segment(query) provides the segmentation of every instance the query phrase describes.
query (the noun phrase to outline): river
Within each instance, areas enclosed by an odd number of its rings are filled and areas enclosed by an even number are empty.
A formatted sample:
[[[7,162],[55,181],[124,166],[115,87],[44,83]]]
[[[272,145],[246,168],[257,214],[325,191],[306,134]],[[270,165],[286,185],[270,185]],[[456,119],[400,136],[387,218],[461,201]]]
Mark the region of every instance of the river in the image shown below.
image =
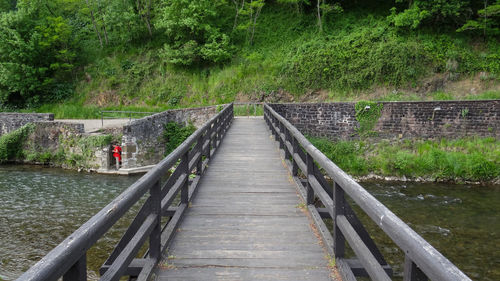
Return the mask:
[[[140,177],[107,176],[32,166],[0,166],[0,280],[13,280],[21,274],[108,203]],[[500,214],[500,186],[472,186],[460,185],[366,182],[362,185],[419,233],[474,280],[500,280]],[[129,214],[125,219],[119,221],[115,227],[89,251],[88,258],[91,271],[96,271],[121,236],[133,214]],[[401,275],[401,264],[396,261],[401,259],[401,254],[388,238],[374,231],[378,227],[367,224],[376,241],[387,260],[393,265],[397,275]]]
[[[500,186],[476,186],[429,183],[379,182],[365,182],[361,184],[366,189],[464,272],[473,280],[496,281],[500,280]],[[402,276],[402,270],[404,255],[380,229],[366,217],[361,217],[362,221],[366,225],[387,261],[391,264],[397,276]]]
[[[0,166],[0,280],[13,280],[21,274],[96,213],[140,177],[134,176],[128,177],[91,174],[37,166]],[[110,251],[121,236],[131,218],[130,214],[126,219],[121,221],[88,252],[89,265],[95,272],[106,257],[106,252]]]

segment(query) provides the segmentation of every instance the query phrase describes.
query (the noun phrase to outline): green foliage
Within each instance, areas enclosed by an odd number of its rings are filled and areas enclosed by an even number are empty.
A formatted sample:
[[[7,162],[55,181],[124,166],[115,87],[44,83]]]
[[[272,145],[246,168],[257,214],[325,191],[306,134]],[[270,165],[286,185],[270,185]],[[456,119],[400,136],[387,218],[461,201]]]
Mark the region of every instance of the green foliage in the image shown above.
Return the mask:
[[[326,36],[305,41],[292,52],[286,63],[284,75],[288,78],[287,82],[294,86],[296,90],[318,89],[322,88],[348,91],[368,88],[375,84],[387,84],[398,86],[413,82],[427,73],[431,59],[420,44],[412,40],[401,40],[391,32],[390,28],[382,22],[377,26],[357,26],[355,30],[346,34],[342,33],[337,36]]]
[[[23,152],[23,146],[25,141],[27,137],[34,129],[34,124],[30,123],[14,131],[4,135],[0,136],[0,163],[11,160],[21,159],[24,157]]]
[[[370,164],[362,157],[366,149],[366,144],[362,141],[358,142],[344,141],[339,141],[334,143],[324,138],[320,138],[308,137],[312,144],[322,152],[338,166],[342,169],[354,175],[362,175],[367,174],[370,170]]]
[[[374,102],[366,101],[360,101],[355,104],[355,118],[359,123],[359,127],[357,131],[360,136],[365,136],[373,134],[372,130],[376,124],[381,115],[381,112],[383,108],[383,104]]]
[[[397,8],[391,8],[391,16],[389,16],[389,20],[397,27],[405,27],[415,29],[423,22],[436,25],[437,24],[449,24],[454,25],[458,21],[463,21],[468,14],[470,7],[469,1],[459,0],[396,0],[397,3],[409,2],[410,6],[397,14]]]
[[[247,105],[234,105],[233,108],[235,117],[236,116],[263,116],[264,113],[263,106],[258,104],[253,105],[249,104]]]
[[[228,60],[231,56],[231,50],[230,37],[221,30],[223,27],[219,21],[225,2],[221,0],[214,1],[210,0],[193,1],[181,0],[172,0],[164,3],[155,26],[164,32],[168,42],[163,47],[161,55],[168,62],[180,65],[190,65],[197,63],[211,62],[216,63]]]
[[[196,127],[191,124],[184,126],[175,122],[168,122],[165,126],[164,134],[163,135],[163,139],[165,143],[165,155],[167,155],[173,151],[194,132],[196,131]]]
[[[370,173],[385,176],[404,176],[410,178],[423,177],[428,179],[459,182],[464,181],[494,181],[500,177],[500,142],[494,138],[468,138],[452,140],[443,139],[439,140],[408,140],[391,142],[385,141],[377,142],[373,140],[332,142],[328,140],[319,138],[309,138],[312,143],[337,165],[348,173],[355,175],[366,175]]]
[[[500,0],[498,0],[494,3],[492,3],[484,8],[485,9],[480,9],[477,13],[477,19],[469,19],[462,27],[458,29],[459,32],[468,31],[476,31],[482,32],[484,37],[491,36],[500,35]]]
[[[75,53],[72,49],[72,30],[66,19],[44,15],[40,8],[21,6],[19,10],[6,13],[0,13],[0,104],[12,104],[16,106],[26,106],[35,105],[43,101],[48,101],[52,99],[65,97],[72,92],[72,87],[66,86],[69,75],[74,67]]]

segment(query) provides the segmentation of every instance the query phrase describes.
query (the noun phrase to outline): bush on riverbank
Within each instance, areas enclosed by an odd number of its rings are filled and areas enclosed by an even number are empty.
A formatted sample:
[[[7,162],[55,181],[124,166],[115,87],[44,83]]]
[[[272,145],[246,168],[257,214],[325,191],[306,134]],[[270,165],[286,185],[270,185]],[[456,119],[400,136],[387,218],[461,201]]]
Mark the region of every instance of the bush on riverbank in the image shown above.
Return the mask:
[[[493,138],[466,138],[454,140],[443,139],[439,140],[407,140],[392,142],[387,141],[375,142],[371,140],[341,141],[333,142],[326,139],[310,137],[309,140],[320,150],[344,171],[355,176],[365,176],[369,174],[374,174],[384,176],[404,176],[408,178],[424,178],[443,181],[483,181],[494,181],[500,177],[500,141]]]

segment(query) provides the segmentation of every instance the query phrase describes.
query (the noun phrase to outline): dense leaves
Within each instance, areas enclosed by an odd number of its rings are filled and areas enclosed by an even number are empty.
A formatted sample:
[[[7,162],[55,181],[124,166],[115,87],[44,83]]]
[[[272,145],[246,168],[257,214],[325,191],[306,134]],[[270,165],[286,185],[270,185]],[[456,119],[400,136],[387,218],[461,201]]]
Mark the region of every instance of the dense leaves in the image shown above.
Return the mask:
[[[177,148],[180,144],[186,140],[192,133],[196,131],[196,127],[191,124],[185,126],[181,124],[174,122],[168,122],[165,126],[165,130],[163,135],[163,139],[165,143],[165,155],[167,155]]]
[[[262,44],[282,49],[288,54],[271,58],[280,62],[271,65],[270,73],[276,77],[283,75],[285,86],[294,85],[299,92],[308,89],[362,89],[378,84],[402,85],[416,81],[433,67],[436,72],[451,70],[447,66],[454,66],[459,73],[487,71],[497,75],[500,71],[498,45],[500,31],[500,0],[395,0],[391,1],[377,0],[346,1],[342,0],[196,0],[0,0],[0,107],[33,107],[43,103],[63,100],[73,94],[75,82],[84,79],[90,82],[93,77],[87,73],[87,65],[94,64],[99,66],[94,76],[109,76],[111,91],[116,91],[117,85],[127,84],[132,92],[140,86],[139,77],[146,77],[156,70],[152,67],[141,69],[133,63],[126,63],[122,70],[134,77],[129,81],[122,81],[115,76],[118,71],[107,64],[108,58],[118,54],[148,52],[163,74],[174,65],[183,66],[183,70],[203,70],[202,77],[221,65],[240,64],[258,59],[266,62],[261,66],[270,66]],[[483,36],[486,50],[480,58],[475,58],[465,50],[457,50],[439,42],[420,40],[430,30],[438,35],[459,31],[473,42],[477,36]],[[367,21],[366,28],[346,34],[338,31],[348,30],[349,26],[334,25],[358,10],[369,10],[371,14],[360,16],[357,21]],[[164,93],[164,89],[183,88],[190,89],[192,85],[167,85],[151,90],[175,106],[182,97],[182,93]],[[289,37],[298,38],[297,33],[312,33],[296,40],[286,41],[281,34],[265,37],[271,29],[285,30]],[[276,90],[280,83],[274,81],[253,86],[271,91]],[[261,71],[243,67],[242,73]],[[219,87],[221,91],[230,87],[225,83]],[[443,46],[447,51],[436,51]]]

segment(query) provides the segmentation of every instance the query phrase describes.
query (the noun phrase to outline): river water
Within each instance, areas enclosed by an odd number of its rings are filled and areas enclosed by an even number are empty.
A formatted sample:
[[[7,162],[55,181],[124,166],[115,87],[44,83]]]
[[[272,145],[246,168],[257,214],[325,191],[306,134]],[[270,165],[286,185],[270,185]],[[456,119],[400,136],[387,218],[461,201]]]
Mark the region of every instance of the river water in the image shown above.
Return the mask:
[[[378,199],[452,262],[474,280],[499,281],[500,275],[500,186],[475,186],[429,183],[404,183],[366,182],[361,185]],[[404,255],[379,228],[366,217],[359,217],[363,222],[373,237],[387,261],[393,266],[396,276],[402,276]]]
[[[0,166],[0,280],[13,280],[25,271],[54,247],[112,200],[126,188],[136,181],[139,177],[108,176],[104,175],[74,172],[65,170],[32,166]],[[131,217],[130,214],[125,220],[121,220],[88,254],[89,266],[96,270],[106,257],[106,252],[112,250]]]
[[[130,185],[140,177],[125,177],[80,173],[58,169],[28,166],[0,166],[0,280],[12,280],[16,278]],[[455,185],[366,182],[361,184],[400,217],[474,280],[500,280],[500,252],[497,248],[500,244],[500,186],[473,186]],[[124,219],[119,221],[115,227],[88,252],[89,269],[96,271],[119,239],[134,214],[130,214]],[[372,231],[378,228],[367,219],[360,217],[366,224],[387,260],[393,265],[397,275],[401,275],[401,264],[397,262],[403,255],[380,231]]]

